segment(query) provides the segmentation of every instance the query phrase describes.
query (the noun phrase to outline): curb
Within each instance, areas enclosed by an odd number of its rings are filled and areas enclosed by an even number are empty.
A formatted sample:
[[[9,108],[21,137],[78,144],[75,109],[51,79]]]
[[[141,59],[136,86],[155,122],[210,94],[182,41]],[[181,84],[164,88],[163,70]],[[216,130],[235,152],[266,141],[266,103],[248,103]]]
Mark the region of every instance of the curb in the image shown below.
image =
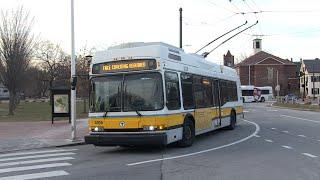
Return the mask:
[[[269,106],[282,109],[285,109],[296,110],[303,111],[307,111],[316,112],[320,112],[320,111],[315,110],[311,109],[307,109],[295,108],[286,107],[278,106],[273,105],[273,103]]]
[[[64,147],[69,147],[81,145],[85,145],[87,144],[83,141],[85,140],[81,140],[81,141],[73,143],[68,143],[60,145],[51,145],[39,147],[33,148],[25,148],[17,149],[9,150],[1,151],[0,149],[0,154],[4,154],[13,152],[22,151],[37,150],[47,148],[52,148],[57,147],[55,148]]]

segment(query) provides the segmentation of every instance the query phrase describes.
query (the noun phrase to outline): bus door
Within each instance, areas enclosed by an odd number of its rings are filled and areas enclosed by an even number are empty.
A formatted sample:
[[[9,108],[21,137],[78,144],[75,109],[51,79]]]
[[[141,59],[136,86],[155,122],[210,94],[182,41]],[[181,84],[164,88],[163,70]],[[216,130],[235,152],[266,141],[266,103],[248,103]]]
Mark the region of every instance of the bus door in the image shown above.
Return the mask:
[[[202,130],[209,129],[212,127],[212,102],[211,83],[209,79],[209,78],[202,77],[198,76],[194,76],[193,78],[194,84],[193,82],[194,89],[193,87],[194,92],[195,108],[195,117],[196,121],[195,128],[196,126],[196,131]],[[208,96],[211,95],[211,97]]]
[[[214,126],[216,127],[221,126],[221,100],[220,96],[221,92],[219,80],[218,79],[214,79],[213,82],[213,91],[214,105],[215,109]]]

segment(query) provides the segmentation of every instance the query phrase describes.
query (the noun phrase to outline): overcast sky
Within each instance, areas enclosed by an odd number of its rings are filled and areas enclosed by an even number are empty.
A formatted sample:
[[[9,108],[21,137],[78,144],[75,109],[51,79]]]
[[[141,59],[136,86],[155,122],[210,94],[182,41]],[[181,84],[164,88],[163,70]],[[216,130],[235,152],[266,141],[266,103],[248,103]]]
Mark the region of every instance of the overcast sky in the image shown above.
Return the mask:
[[[248,20],[248,24],[252,24],[258,19],[258,25],[233,39],[216,50],[207,58],[210,60],[220,63],[224,54],[229,50],[238,59],[244,56],[252,56],[252,41],[255,37],[251,35],[262,35],[262,47],[264,51],[271,53],[282,58],[293,58],[295,62],[302,58],[313,58],[320,57],[320,50],[319,46],[320,38],[320,0],[233,0],[180,0],[75,0],[75,30],[76,52],[85,47],[89,48],[94,47],[99,50],[107,49],[111,45],[127,42],[152,42],[159,41],[179,46],[179,7],[183,7],[183,43],[186,52],[193,52],[216,37]],[[70,0],[0,0],[1,10],[8,10],[23,5],[35,19],[33,31],[42,39],[47,40],[60,44],[70,54]],[[221,42],[220,41],[205,49],[209,51]],[[251,12],[253,11],[262,13],[255,13],[241,14],[241,12]]]

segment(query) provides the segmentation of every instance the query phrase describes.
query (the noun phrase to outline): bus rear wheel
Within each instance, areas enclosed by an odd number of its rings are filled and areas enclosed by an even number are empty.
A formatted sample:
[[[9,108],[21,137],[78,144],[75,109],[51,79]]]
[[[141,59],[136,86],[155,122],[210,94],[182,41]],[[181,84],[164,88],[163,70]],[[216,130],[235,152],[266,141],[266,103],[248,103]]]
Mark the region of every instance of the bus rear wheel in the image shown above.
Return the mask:
[[[236,125],[236,115],[235,111],[232,111],[230,117],[230,125],[225,128],[225,129],[230,130],[234,130]]]
[[[193,143],[195,139],[195,129],[193,121],[189,120],[191,119],[186,119],[186,120],[183,125],[183,130],[182,139],[178,142],[178,146],[181,147],[187,147],[192,146]]]

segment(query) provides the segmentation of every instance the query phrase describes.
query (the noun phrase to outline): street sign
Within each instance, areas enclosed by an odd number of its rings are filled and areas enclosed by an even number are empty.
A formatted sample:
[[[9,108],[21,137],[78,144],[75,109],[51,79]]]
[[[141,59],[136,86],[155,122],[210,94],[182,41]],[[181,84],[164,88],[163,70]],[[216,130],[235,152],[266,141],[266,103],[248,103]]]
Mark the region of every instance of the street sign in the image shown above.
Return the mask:
[[[280,91],[280,85],[278,85],[275,87],[275,91]]]

